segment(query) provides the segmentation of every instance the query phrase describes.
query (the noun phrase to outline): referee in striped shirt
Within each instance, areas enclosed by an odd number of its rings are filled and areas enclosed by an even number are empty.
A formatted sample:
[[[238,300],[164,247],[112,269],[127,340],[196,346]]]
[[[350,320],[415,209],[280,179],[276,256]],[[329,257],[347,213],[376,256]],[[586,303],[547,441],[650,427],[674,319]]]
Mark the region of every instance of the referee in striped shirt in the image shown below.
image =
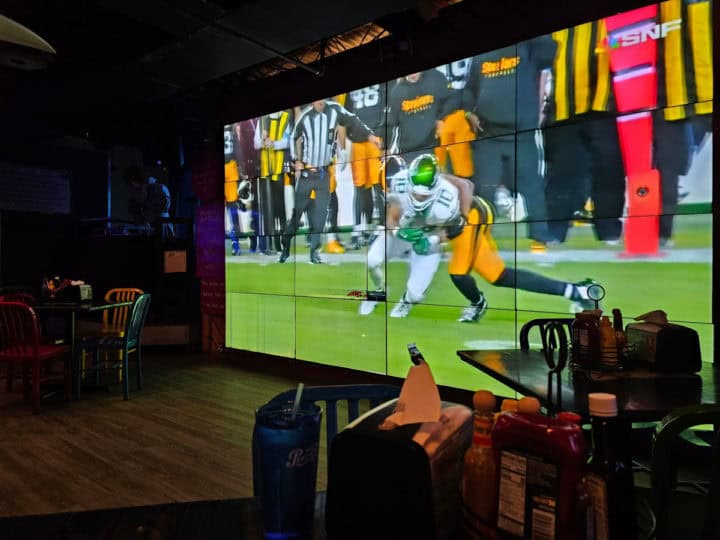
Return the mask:
[[[283,237],[282,252],[278,262],[284,263],[289,256],[292,239],[297,229],[300,216],[311,206],[309,219],[311,231],[311,244],[310,263],[317,264],[321,262],[318,253],[320,238],[327,216],[329,200],[329,173],[328,168],[331,164],[335,150],[336,127],[345,126],[353,135],[353,142],[371,142],[379,147],[381,143],[379,138],[356,116],[336,102],[328,100],[313,101],[311,105],[297,117],[290,139],[291,156],[294,166],[296,181],[293,213],[286,227]],[[311,205],[311,194],[314,190],[315,198]]]

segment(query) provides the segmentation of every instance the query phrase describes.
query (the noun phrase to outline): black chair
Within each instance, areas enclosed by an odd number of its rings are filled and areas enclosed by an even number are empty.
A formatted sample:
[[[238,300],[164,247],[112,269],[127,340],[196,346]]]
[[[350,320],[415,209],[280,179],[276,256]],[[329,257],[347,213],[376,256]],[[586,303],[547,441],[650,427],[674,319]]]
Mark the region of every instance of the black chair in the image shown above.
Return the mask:
[[[554,410],[553,403],[559,412],[562,408],[561,375],[567,364],[571,331],[571,325],[574,320],[573,318],[543,318],[530,320],[521,327],[519,338],[521,350],[529,350],[529,334],[534,327],[539,329],[542,345],[542,350],[548,369],[547,400],[550,414]],[[556,388],[556,399],[553,401],[553,387]]]
[[[400,387],[380,384],[361,384],[359,385],[338,385],[306,387],[302,393],[301,404],[323,402],[326,425],[326,443],[329,451],[331,443],[338,431],[338,402],[347,402],[348,418],[349,423],[355,420],[360,416],[360,400],[368,400],[371,409],[387,401],[398,397],[400,393]],[[253,483],[255,496],[259,496],[260,492],[259,478],[260,474],[257,458],[257,449],[255,435],[253,433]],[[293,403],[297,391],[293,389],[277,395],[268,402],[274,404]]]
[[[83,373],[99,373],[103,371],[120,369],[123,388],[123,399],[129,399],[129,357],[131,353],[135,353],[137,366],[137,387],[141,390],[143,382],[141,347],[141,335],[147,315],[151,298],[151,294],[145,293],[135,299],[122,336],[112,335],[84,338],[80,340],[75,357],[76,398],[80,397],[80,388],[82,383]],[[82,369],[81,360],[84,352],[92,353],[93,359],[92,365],[88,368]],[[120,360],[115,362],[116,355],[107,355],[112,359],[109,365],[101,361],[101,353],[120,352]]]
[[[703,540],[720,540],[720,445],[720,404],[706,404],[686,407],[675,411],[663,419],[657,429],[652,450],[651,473],[652,495],[657,523],[656,533],[658,540],[681,538],[697,538]],[[699,444],[688,442],[687,431],[701,425],[712,425],[714,430],[705,432],[708,441],[699,440]],[[683,479],[683,472],[688,472],[688,467],[696,468],[704,461],[706,465],[694,473],[698,480],[688,481]]]
[[[550,348],[557,348],[558,344],[553,340],[549,332],[550,328],[557,328],[559,326],[567,329],[566,338],[571,336],[571,325],[575,318],[539,318],[526,322],[521,328],[519,336],[520,348],[523,350],[529,350],[529,337],[530,333],[533,328],[538,328],[542,342],[543,350]]]

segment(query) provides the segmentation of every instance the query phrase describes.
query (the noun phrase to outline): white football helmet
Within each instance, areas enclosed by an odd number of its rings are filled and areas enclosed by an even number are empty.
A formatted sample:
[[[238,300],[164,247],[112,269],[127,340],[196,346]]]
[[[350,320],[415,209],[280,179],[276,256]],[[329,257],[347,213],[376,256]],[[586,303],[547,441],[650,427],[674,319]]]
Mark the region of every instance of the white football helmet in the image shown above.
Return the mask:
[[[407,162],[401,157],[392,155],[385,158],[383,165],[382,174],[384,174],[388,191],[399,193],[405,193],[407,190]]]
[[[247,207],[251,204],[254,199],[254,196],[252,192],[250,180],[245,179],[239,182],[237,191],[238,195],[238,201]]]

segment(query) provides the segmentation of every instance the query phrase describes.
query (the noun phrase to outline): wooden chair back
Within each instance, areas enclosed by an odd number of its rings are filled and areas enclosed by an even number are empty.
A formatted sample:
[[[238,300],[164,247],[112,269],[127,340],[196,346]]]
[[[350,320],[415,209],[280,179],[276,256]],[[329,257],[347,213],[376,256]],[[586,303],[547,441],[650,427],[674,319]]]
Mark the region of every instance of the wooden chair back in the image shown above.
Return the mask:
[[[115,330],[120,331],[124,329],[127,323],[130,310],[132,306],[125,306],[116,308],[103,310],[103,330]],[[106,293],[104,299],[106,303],[127,302],[134,302],[138,296],[144,294],[143,290],[136,288],[113,288]]]

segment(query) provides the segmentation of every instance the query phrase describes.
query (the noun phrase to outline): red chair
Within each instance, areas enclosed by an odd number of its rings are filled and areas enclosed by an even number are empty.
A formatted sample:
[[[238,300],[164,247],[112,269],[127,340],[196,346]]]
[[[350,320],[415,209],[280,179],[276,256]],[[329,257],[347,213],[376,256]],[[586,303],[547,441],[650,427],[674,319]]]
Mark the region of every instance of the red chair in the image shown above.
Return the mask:
[[[24,303],[30,306],[35,305],[36,301],[34,296],[32,294],[24,292],[18,292],[14,293],[6,293],[0,296],[0,302],[19,302]]]
[[[36,301],[34,296],[30,293],[26,292],[11,292],[0,295],[0,302],[20,302],[34,307]],[[11,393],[14,380],[14,363],[8,361],[6,377],[6,391]]]
[[[40,329],[38,319],[33,309],[25,303],[15,302],[0,302],[0,362],[23,364],[24,395],[28,398],[31,381],[33,412],[38,415],[40,408],[40,389],[42,365],[52,360],[64,359],[64,378],[66,395],[69,400],[72,394],[71,360],[69,347],[64,345],[55,345],[42,343],[40,339]],[[9,373],[8,385],[11,386],[12,374]]]

